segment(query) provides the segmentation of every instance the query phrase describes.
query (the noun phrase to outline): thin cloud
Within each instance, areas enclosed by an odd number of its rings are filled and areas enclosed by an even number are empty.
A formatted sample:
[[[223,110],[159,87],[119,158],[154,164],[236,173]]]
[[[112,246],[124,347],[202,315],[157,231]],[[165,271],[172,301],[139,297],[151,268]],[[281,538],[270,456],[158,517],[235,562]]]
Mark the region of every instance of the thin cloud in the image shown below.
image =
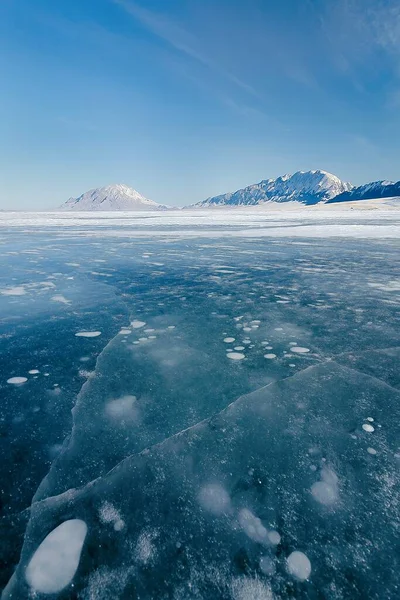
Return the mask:
[[[118,5],[156,36],[169,44],[175,49],[213,71],[217,73],[242,90],[256,97],[261,97],[253,87],[236,76],[222,68],[215,60],[210,58],[203,52],[197,49],[198,41],[195,36],[172,20],[158,13],[149,10],[141,6],[135,2],[124,0],[111,0],[114,4]]]

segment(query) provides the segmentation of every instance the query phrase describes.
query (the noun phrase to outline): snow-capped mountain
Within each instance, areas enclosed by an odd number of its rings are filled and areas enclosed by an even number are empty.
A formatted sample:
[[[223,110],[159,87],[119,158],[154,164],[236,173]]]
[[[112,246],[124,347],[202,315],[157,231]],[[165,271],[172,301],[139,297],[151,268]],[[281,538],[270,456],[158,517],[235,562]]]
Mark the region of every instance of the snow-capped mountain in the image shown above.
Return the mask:
[[[348,191],[342,193],[329,200],[329,203],[343,202],[352,201],[396,197],[400,197],[400,181],[396,182],[388,181],[377,181],[362,186],[356,187]]]
[[[146,198],[129,186],[122,184],[115,184],[104,187],[90,190],[77,198],[71,198],[60,207],[62,210],[81,211],[129,211],[152,210],[165,210],[170,207],[160,204]]]
[[[350,183],[343,182],[336,176],[320,169],[306,172],[300,171],[292,175],[286,175],[273,179],[264,180],[258,183],[239,190],[233,193],[229,193],[209,198],[191,206],[194,207],[232,206],[243,205],[258,205],[269,201],[280,202],[296,201],[309,205],[327,201],[344,192],[350,191],[353,187]]]

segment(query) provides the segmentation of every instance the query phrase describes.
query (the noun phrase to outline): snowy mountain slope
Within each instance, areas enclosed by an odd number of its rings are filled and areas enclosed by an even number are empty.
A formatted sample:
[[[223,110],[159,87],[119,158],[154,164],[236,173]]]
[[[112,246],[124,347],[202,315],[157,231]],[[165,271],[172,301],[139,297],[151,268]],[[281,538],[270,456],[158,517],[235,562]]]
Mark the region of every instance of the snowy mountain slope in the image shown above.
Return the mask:
[[[235,192],[209,198],[194,205],[194,207],[228,206],[245,205],[256,205],[271,201],[280,202],[297,201],[309,205],[327,201],[336,196],[353,188],[351,184],[343,182],[336,176],[321,170],[316,170],[305,172],[299,171],[292,175],[286,175],[273,179],[264,180],[257,184],[251,185]]]
[[[400,180],[396,183],[391,181],[377,181],[365,185],[354,188],[352,190],[346,191],[336,196],[327,202],[331,203],[375,199],[395,197],[400,197]]]
[[[121,184],[115,184],[104,187],[90,190],[77,198],[71,198],[60,207],[61,210],[82,211],[128,211],[151,210],[166,210],[170,207],[155,202],[146,198],[131,187]]]

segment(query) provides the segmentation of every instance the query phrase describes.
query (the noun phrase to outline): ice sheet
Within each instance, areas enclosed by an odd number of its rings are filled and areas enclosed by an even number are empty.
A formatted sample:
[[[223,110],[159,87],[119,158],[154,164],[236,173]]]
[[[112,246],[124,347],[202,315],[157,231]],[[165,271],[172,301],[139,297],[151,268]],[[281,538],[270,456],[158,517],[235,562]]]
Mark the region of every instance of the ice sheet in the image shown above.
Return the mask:
[[[400,578],[387,553],[387,548],[395,548],[399,515],[397,437],[400,392],[379,380],[330,361],[305,370],[237,400],[219,414],[139,454],[128,458],[109,473],[81,489],[34,504],[19,568],[4,597],[29,597],[24,567],[42,539],[60,523],[72,518],[84,520],[89,530],[73,589],[82,598],[108,598],[112,588],[115,598],[235,598],[236,581],[246,581],[250,590],[259,585],[275,598],[312,597],[319,593],[332,598],[355,597],[382,598],[382,585],[388,598],[395,597]],[[117,512],[122,527],[115,528],[112,521],[101,517],[105,502]],[[322,481],[335,492],[328,498],[312,493],[315,485]],[[364,431],[362,425],[371,414],[377,427],[373,435]],[[264,572],[267,557],[274,576]],[[377,453],[373,456],[366,450],[372,442]]]
[[[397,569],[391,554],[383,565],[383,538],[391,549],[398,510],[393,491],[398,484],[392,464],[400,459],[393,440],[398,421],[399,337],[398,213],[394,210],[290,212],[271,214],[259,210],[155,215],[53,215],[0,214],[0,309],[2,317],[0,351],[2,519],[0,523],[1,582],[6,583],[19,559],[31,499],[35,498],[18,575],[14,581],[19,599],[30,595],[22,570],[43,539],[62,522],[81,518],[89,527],[76,575],[58,597],[75,599],[78,587],[84,598],[214,598],[242,600],[257,598],[314,598],[320,588],[329,597],[377,595],[380,580],[394,590]],[[261,393],[276,410],[266,426],[262,418],[232,420],[234,409],[258,398]],[[375,231],[370,239],[354,239],[352,226]],[[345,236],[320,238],[328,226]],[[387,226],[397,235],[381,237]],[[164,584],[165,573],[178,572]],[[356,555],[354,566],[350,559],[350,546]],[[166,537],[176,540],[172,550]],[[165,550],[165,564],[158,564]]]

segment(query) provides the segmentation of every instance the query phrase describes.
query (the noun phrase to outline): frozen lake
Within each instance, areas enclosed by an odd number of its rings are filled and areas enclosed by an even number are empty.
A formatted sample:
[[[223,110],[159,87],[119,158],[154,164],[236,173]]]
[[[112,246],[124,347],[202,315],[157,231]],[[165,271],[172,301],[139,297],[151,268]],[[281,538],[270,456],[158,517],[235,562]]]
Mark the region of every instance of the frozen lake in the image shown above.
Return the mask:
[[[400,210],[388,201],[378,211],[372,202],[361,207],[329,207],[127,213],[0,213],[0,377],[1,585],[7,587],[3,598],[50,598],[172,600],[383,599],[397,598],[399,586],[400,346]]]

